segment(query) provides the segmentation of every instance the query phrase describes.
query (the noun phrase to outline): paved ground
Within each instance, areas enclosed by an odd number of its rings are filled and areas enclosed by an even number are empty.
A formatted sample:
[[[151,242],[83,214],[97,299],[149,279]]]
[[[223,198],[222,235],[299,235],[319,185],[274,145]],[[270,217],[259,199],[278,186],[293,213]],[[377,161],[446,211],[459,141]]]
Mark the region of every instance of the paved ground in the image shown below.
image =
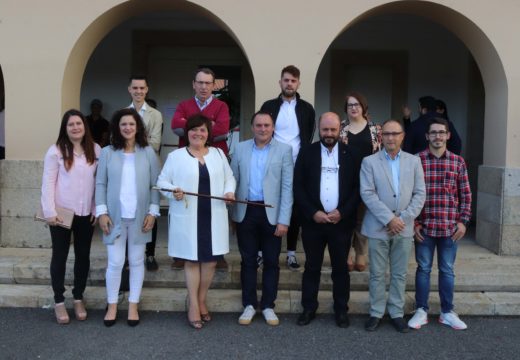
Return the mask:
[[[321,315],[307,327],[300,327],[295,324],[296,315],[281,315],[281,325],[277,327],[268,327],[259,315],[249,327],[236,325],[237,313],[214,314],[214,321],[199,332],[188,327],[183,313],[163,312],[142,312],[142,323],[136,328],[129,328],[124,321],[119,321],[113,328],[105,328],[102,323],[103,311],[90,311],[88,320],[82,324],[73,320],[70,325],[60,326],[54,323],[52,309],[0,308],[0,359],[9,359],[213,359],[406,359],[516,359],[520,351],[520,319],[515,317],[500,318],[482,317],[464,317],[470,329],[463,331],[454,331],[437,323],[436,318],[421,330],[406,334],[398,334],[386,320],[376,333],[367,333],[363,328],[365,317],[352,316],[350,329],[340,329],[335,326],[331,315]]]

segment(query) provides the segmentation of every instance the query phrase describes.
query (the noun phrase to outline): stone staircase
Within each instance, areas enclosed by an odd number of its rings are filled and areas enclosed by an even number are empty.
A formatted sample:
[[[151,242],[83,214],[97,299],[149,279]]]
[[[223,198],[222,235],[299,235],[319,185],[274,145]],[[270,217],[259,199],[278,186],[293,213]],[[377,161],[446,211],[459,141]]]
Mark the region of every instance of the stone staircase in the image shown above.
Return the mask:
[[[458,258],[456,264],[456,286],[455,303],[457,312],[464,315],[520,315],[520,257],[498,256],[475,244],[469,235],[459,245]],[[49,270],[51,250],[38,248],[0,248],[0,307],[52,307],[53,301]],[[170,269],[171,261],[167,254],[166,225],[160,222],[158,241],[156,252],[160,270],[156,272],[146,272],[140,307],[144,310],[165,311],[183,311],[186,294],[183,270]],[[217,270],[208,299],[208,306],[212,312],[238,312],[242,311],[240,284],[240,257],[236,244],[236,239],[231,238],[231,254],[225,255],[230,267],[226,270]],[[104,275],[106,264],[106,250],[97,233],[93,241],[91,256],[91,268],[85,298],[88,308],[104,309],[106,301],[104,282]],[[301,311],[300,302],[301,272],[290,271],[285,266],[285,255],[281,254],[280,259],[281,268],[278,297],[276,304],[278,313],[296,313]],[[364,314],[368,313],[368,271],[351,273],[351,298],[349,304],[351,313]],[[322,272],[319,312],[326,313],[332,312],[332,303],[330,269],[330,262],[327,255]],[[408,270],[406,312],[412,312],[414,300],[414,277],[416,265],[412,254]],[[439,301],[437,293],[437,271],[434,267],[432,274],[431,312],[435,313],[439,311]],[[67,301],[72,302],[70,288],[72,282],[73,250],[71,248],[67,270]],[[122,307],[127,305],[126,292],[120,298]],[[299,248],[298,257],[303,265],[304,253]]]

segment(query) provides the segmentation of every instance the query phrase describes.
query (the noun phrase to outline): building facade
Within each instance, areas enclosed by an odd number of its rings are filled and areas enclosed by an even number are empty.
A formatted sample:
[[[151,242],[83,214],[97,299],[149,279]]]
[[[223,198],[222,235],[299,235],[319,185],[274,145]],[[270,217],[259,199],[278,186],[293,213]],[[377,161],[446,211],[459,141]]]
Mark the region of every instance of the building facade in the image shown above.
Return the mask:
[[[408,104],[414,111],[419,96],[430,95],[443,99],[450,109],[450,117],[462,136],[476,200],[475,214],[477,242],[499,254],[520,255],[520,153],[517,148],[520,131],[520,85],[520,51],[514,36],[520,29],[515,20],[520,11],[520,1],[500,0],[500,6],[483,0],[390,1],[376,0],[327,0],[323,2],[280,1],[140,0],[121,1],[111,0],[89,2],[74,0],[27,1],[3,0],[0,4],[0,65],[5,93],[6,160],[0,161],[0,246],[49,247],[49,233],[32,219],[39,201],[43,155],[49,145],[55,141],[62,113],[69,108],[79,108],[87,113],[90,99],[101,98],[105,104],[105,116],[130,103],[126,88],[130,73],[145,73],[150,79],[150,95],[157,101],[165,119],[162,157],[176,144],[176,138],[169,130],[169,118],[179,100],[191,96],[191,75],[196,66],[207,65],[217,69],[217,75],[229,81],[229,91],[237,107],[236,120],[243,125],[240,137],[249,137],[249,117],[264,101],[277,95],[280,70],[284,65],[295,64],[302,72],[301,96],[315,105],[318,113],[333,109],[342,114],[342,101],[348,90],[359,90],[367,95],[371,114],[376,123],[401,116],[401,105]]]

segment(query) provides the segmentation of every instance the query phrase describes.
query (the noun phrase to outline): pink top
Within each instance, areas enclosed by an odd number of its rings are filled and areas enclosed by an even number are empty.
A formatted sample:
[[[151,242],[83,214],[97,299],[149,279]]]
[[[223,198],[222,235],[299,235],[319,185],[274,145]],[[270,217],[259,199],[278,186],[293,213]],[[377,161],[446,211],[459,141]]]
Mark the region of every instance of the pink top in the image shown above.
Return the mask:
[[[66,172],[63,158],[61,152],[55,144],[50,147],[45,156],[44,163],[44,169],[42,181],[42,191],[41,202],[43,213],[46,218],[57,216],[55,206],[69,209],[74,211],[75,215],[82,216],[86,216],[95,213],[94,193],[95,187],[95,175],[97,167],[97,162],[101,149],[99,145],[95,144],[95,148],[96,160],[94,164],[89,164],[86,159],[85,155],[78,155],[74,154],[74,161],[72,167]]]

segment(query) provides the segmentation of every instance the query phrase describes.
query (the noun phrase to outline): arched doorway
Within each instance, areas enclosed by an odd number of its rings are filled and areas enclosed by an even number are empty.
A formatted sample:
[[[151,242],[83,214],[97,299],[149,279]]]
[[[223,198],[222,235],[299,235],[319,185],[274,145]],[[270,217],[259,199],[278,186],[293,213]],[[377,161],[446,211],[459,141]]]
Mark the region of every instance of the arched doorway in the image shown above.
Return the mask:
[[[481,225],[483,212],[477,209],[477,201],[482,191],[477,188],[478,176],[487,176],[481,165],[505,165],[505,147],[496,145],[506,143],[507,105],[507,82],[502,64],[493,45],[484,33],[464,15],[444,6],[428,2],[403,1],[390,3],[373,9],[363,14],[343,29],[330,45],[321,63],[316,80],[316,107],[318,113],[330,109],[342,113],[343,98],[348,90],[359,90],[367,95],[374,120],[380,122],[390,118],[402,118],[401,107],[406,104],[415,110],[419,96],[432,95],[447,102],[451,118],[463,139],[463,154],[468,164],[474,198],[473,215]],[[501,234],[490,227],[485,231],[477,231],[477,242],[496,252],[501,253]]]
[[[90,101],[94,98],[100,98],[105,104],[105,116],[109,117],[114,110],[127,106],[131,102],[126,89],[130,74],[145,74],[149,79],[150,97],[157,101],[159,109],[163,114],[164,122],[163,144],[175,145],[177,140],[170,130],[170,120],[177,103],[181,100],[192,96],[191,83],[193,70],[202,65],[213,67],[219,77],[228,84],[226,95],[231,95],[236,106],[234,121],[239,123],[254,111],[254,81],[247,57],[232,31],[214,15],[205,9],[186,1],[173,2],[157,0],[144,5],[140,2],[127,2],[117,6],[104,13],[84,31],[72,50],[65,69],[62,94],[62,107],[80,106],[88,114]],[[167,145],[162,152],[164,157],[173,149]]]

